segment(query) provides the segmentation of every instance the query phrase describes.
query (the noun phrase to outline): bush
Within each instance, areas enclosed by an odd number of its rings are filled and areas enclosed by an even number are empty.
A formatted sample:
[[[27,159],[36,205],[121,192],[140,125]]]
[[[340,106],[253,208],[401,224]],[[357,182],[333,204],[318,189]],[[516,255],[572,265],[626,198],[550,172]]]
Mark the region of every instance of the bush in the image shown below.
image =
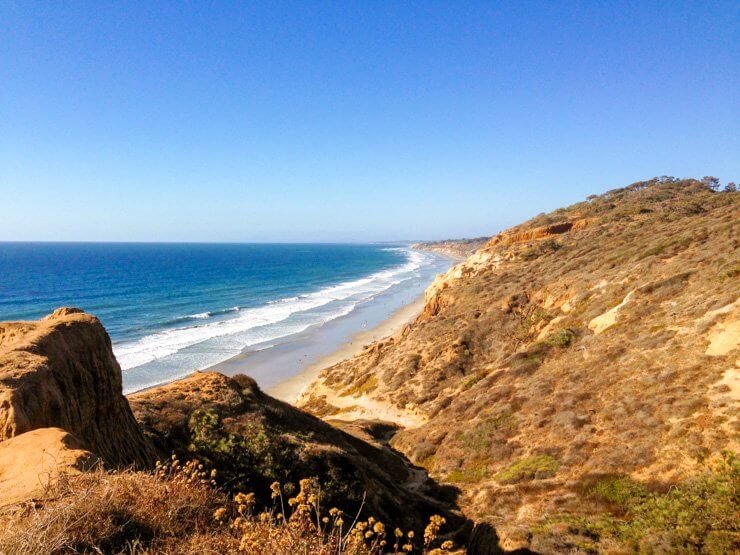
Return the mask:
[[[514,463],[503,470],[496,474],[495,478],[502,482],[514,483],[526,480],[539,479],[549,477],[555,474],[559,466],[559,462],[555,458],[548,455],[534,455],[520,460]]]
[[[355,510],[362,502],[363,488],[351,464],[339,454],[328,450],[313,450],[308,457],[309,441],[299,442],[289,436],[259,424],[245,425],[239,429],[239,433],[228,433],[217,413],[210,409],[196,411],[191,415],[190,424],[192,441],[189,450],[192,456],[204,462],[208,468],[218,468],[218,483],[232,492],[249,490],[256,493],[259,501],[265,504],[269,499],[269,485],[276,481],[282,482],[289,491],[301,478],[308,477],[316,479],[322,483],[324,499],[347,510]]]
[[[529,261],[539,258],[541,256],[550,252],[555,252],[561,249],[563,245],[555,239],[548,239],[533,245],[522,252],[521,256],[524,260]]]
[[[569,346],[574,338],[575,334],[572,330],[568,329],[562,329],[554,332],[549,335],[544,341],[545,344],[552,347],[559,347],[564,348]]]
[[[740,506],[740,463],[733,452],[723,452],[720,460],[710,466],[706,472],[669,489],[664,493],[650,491],[646,486],[627,477],[612,477],[600,480],[590,488],[589,496],[614,505],[616,510],[606,514],[591,516],[562,514],[541,523],[537,530],[546,534],[553,534],[564,525],[570,533],[602,542],[616,542],[638,552],[712,553],[731,553],[740,551],[740,522],[737,517]]]

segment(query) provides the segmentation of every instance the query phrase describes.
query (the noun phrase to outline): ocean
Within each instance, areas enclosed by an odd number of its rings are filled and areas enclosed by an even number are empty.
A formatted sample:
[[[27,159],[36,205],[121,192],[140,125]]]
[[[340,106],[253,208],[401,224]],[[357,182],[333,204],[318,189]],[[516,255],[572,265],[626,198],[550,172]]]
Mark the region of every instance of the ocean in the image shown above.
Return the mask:
[[[37,319],[62,306],[76,306],[99,317],[111,336],[113,349],[123,371],[124,391],[129,392],[163,383],[222,362],[248,350],[267,349],[330,323],[344,321],[356,326],[360,320],[351,314],[374,303],[386,316],[423,291],[437,273],[447,270],[451,260],[400,245],[310,244],[38,243],[0,243],[0,321]]]

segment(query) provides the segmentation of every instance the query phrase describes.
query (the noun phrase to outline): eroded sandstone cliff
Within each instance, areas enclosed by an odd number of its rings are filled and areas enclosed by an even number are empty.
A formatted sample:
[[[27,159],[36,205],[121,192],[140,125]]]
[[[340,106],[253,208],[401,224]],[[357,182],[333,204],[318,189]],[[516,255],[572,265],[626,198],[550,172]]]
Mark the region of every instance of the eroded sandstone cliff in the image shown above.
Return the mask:
[[[110,338],[98,319],[75,308],[61,308],[40,321],[0,323],[0,441],[4,442],[31,431],[46,428],[60,428],[75,438],[78,446],[94,453],[110,466],[147,466],[153,463],[152,454],[122,392],[121,370],[112,352]]]

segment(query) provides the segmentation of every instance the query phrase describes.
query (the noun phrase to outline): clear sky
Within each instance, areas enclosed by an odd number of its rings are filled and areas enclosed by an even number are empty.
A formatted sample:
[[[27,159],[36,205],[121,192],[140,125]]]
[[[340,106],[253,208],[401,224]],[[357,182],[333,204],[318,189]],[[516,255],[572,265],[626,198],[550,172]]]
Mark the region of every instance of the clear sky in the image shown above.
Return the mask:
[[[356,241],[488,235],[531,216],[634,181],[658,175],[691,176],[715,175],[723,181],[740,181],[740,2],[648,2],[379,2],[48,2],[0,1],[0,240],[265,241]]]

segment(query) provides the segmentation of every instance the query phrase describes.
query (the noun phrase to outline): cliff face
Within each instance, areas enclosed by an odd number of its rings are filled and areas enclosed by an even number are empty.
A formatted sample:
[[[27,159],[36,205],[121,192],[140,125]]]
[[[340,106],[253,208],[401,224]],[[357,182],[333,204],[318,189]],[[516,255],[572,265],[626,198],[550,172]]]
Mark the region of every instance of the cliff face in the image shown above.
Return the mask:
[[[110,338],[98,320],[78,309],[62,308],[40,321],[0,323],[0,441],[5,442],[30,431],[45,428],[60,428],[75,437],[80,446],[94,453],[110,466],[147,466],[153,462],[149,448],[122,393],[121,370],[112,352]]]
[[[99,460],[95,455],[83,448],[81,442],[67,432],[59,428],[39,428],[0,442],[0,506],[11,505],[43,496],[49,485],[54,484],[62,473],[68,476],[79,474],[95,467]]]
[[[592,491],[603,491],[617,476],[664,491],[699,472],[724,449],[738,450],[740,279],[738,251],[740,196],[733,192],[716,192],[696,180],[639,183],[537,218],[492,238],[483,248],[439,277],[426,292],[426,307],[415,323],[395,336],[376,343],[361,354],[327,370],[300,402],[308,408],[341,418],[343,409],[330,403],[338,395],[352,400],[343,405],[387,405],[417,424],[395,434],[391,444],[430,471],[431,477],[462,489],[461,507],[470,518],[494,525],[506,548],[527,547],[548,551],[575,549],[576,541],[552,540],[553,518],[587,518],[614,509]],[[578,541],[593,546],[594,538],[585,533]]]

